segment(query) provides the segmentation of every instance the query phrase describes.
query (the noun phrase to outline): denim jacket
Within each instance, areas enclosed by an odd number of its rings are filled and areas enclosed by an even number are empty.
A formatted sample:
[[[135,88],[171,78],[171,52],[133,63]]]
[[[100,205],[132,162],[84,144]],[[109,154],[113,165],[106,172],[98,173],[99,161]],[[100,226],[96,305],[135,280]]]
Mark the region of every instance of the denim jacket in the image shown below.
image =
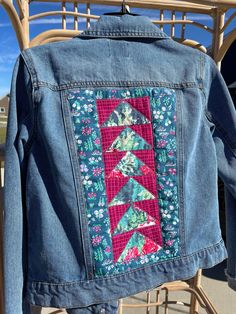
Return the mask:
[[[193,277],[199,268],[210,268],[228,257],[227,276],[230,287],[236,291],[236,116],[233,104],[224,81],[213,60],[202,52],[175,42],[144,16],[133,16],[126,14],[122,16],[103,15],[87,30],[69,40],[47,44],[23,50],[16,61],[12,79],[6,147],[4,205],[4,271],[6,314],[30,313],[29,304],[45,307],[71,308],[87,308],[92,305],[106,303],[156,287],[162,283]],[[218,173],[225,183],[227,227],[227,252],[222,239],[219,221],[217,182]],[[104,308],[96,312],[104,313]]]

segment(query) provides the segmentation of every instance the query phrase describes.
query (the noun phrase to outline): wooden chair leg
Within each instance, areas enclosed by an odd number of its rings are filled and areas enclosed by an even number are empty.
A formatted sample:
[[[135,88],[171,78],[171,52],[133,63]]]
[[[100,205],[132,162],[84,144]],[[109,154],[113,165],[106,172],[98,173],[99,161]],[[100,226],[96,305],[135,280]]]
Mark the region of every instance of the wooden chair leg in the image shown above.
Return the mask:
[[[119,302],[118,314],[123,314],[123,299],[120,299]]]
[[[151,293],[149,292],[147,292],[147,304],[150,304],[151,302]],[[146,310],[146,314],[150,314],[150,312],[151,308],[149,307],[147,307]]]
[[[164,313],[167,314],[168,314],[168,299],[169,293],[168,289],[164,289],[166,290],[165,293],[165,309]]]
[[[199,305],[197,300],[194,294],[191,294],[190,305],[190,314],[197,314],[198,312]],[[202,271],[203,270],[199,269],[196,274],[192,280],[192,283],[190,285],[193,289],[200,286],[201,285],[201,281]]]
[[[158,289],[156,292],[156,303],[160,303],[160,292]],[[156,306],[156,314],[159,314],[159,306]]]
[[[180,304],[184,306],[189,308],[189,314],[198,314],[199,312],[198,308],[200,307],[205,310],[207,314],[219,314],[207,296],[201,285],[201,277],[203,271],[199,270],[194,277],[188,280],[184,281],[177,281],[164,284],[154,290],[156,291],[156,300],[153,302],[151,302],[150,291],[147,293],[146,303],[138,304],[125,304],[122,299],[119,314],[123,314],[122,313],[123,308],[146,308],[146,314],[149,314],[151,310],[151,306],[156,308],[156,314],[159,314],[159,307],[160,305],[164,306],[164,314],[168,314],[169,304]],[[190,302],[191,303],[187,303],[176,300],[169,300],[169,296],[171,292],[176,292],[178,291],[187,292],[191,295]],[[160,301],[160,296],[162,290],[164,294],[164,301]]]

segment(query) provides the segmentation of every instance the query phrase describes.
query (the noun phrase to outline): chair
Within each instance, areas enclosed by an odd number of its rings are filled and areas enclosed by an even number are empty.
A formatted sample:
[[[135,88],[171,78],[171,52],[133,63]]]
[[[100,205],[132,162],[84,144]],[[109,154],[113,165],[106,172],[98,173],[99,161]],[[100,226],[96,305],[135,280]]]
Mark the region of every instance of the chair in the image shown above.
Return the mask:
[[[236,4],[234,0],[187,0],[183,1],[173,0],[136,0],[125,2],[132,10],[139,10],[142,15],[142,10],[156,10],[156,17],[152,21],[165,31],[175,40],[181,43],[200,50],[211,55],[220,68],[220,63],[232,43],[236,38],[236,30],[234,29],[225,36],[225,32],[229,29],[236,15]],[[0,0],[0,3],[5,9],[8,14],[16,34],[20,49],[24,49],[30,47],[56,41],[69,39],[77,35],[85,28],[89,28],[92,22],[98,19],[99,15],[92,13],[93,9],[104,7],[104,12],[108,11],[106,6],[121,6],[121,0],[90,0],[92,1],[83,0],[79,1],[73,0],[62,1],[58,0],[16,0],[15,4],[10,0]],[[169,296],[172,291],[187,291],[191,296],[189,304],[181,302],[189,308],[189,314],[197,314],[199,305],[203,308],[210,314],[217,314],[216,310],[206,295],[201,285],[201,269],[192,279],[185,281],[180,281],[164,284],[155,289],[156,298],[156,302],[151,302],[151,292],[147,292],[147,300],[146,304],[127,304],[120,300],[120,314],[123,314],[125,308],[146,308],[146,313],[150,313],[151,307],[156,307],[156,313],[159,313],[159,306],[164,305],[165,314],[168,314],[168,305],[171,304],[181,303],[180,301],[170,301]],[[31,38],[31,24],[43,18],[48,18],[54,16],[61,18],[61,28],[47,30],[38,34]],[[199,29],[203,32],[207,33],[210,38],[211,45],[208,49],[200,42],[192,38],[187,38],[187,30],[194,27]],[[58,6],[58,10],[50,11],[45,11],[34,14],[30,14],[30,7],[38,1],[42,3],[53,3]],[[2,264],[0,260],[0,291],[2,291]],[[4,159],[4,147],[0,148],[0,162],[2,163]],[[0,309],[3,305],[3,299],[0,293]],[[164,291],[164,301],[160,301],[160,296]],[[225,15],[229,10],[230,16],[225,21]],[[0,203],[2,207],[2,192],[0,195]],[[68,28],[72,21],[73,28]],[[0,218],[0,226],[1,228],[2,215]],[[0,250],[2,249],[0,240]]]

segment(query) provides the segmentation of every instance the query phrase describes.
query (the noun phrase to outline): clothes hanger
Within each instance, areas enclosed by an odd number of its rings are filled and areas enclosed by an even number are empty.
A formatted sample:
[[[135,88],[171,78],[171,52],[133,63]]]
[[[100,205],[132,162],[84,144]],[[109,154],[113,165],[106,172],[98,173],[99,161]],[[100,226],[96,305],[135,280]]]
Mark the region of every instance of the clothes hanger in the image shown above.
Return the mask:
[[[139,14],[131,13],[129,8],[128,5],[125,4],[125,0],[122,0],[121,9],[121,11],[119,12],[110,12],[102,14],[104,15],[115,15],[120,16],[126,14],[134,16],[139,16]]]

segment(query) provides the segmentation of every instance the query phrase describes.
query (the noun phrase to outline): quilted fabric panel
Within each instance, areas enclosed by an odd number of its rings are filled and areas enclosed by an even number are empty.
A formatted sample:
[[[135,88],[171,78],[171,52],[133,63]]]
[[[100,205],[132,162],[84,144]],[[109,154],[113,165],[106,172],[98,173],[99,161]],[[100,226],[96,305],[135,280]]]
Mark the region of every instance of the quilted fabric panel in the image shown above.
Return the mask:
[[[102,127],[107,126],[107,127],[112,126],[132,125],[139,124],[146,124],[151,122],[143,115],[133,107],[129,103],[125,101],[121,101],[115,108],[112,112],[108,118],[102,125]]]
[[[136,236],[133,237],[133,235],[138,233],[143,235],[143,237],[146,237],[156,244],[155,248],[161,249],[161,246],[157,243],[161,243],[162,239],[161,241],[158,225],[157,224],[152,226],[140,229],[134,229],[125,233],[120,234],[112,237],[113,245],[113,250],[114,260],[117,262],[122,254],[124,252],[127,250],[127,246],[129,247],[130,243],[130,239],[133,238],[131,241],[132,245],[134,245],[139,248],[140,243],[133,243],[136,238]],[[148,253],[146,248],[146,254],[153,253],[152,249],[153,248],[149,247],[150,251]],[[137,257],[134,259],[137,259],[138,255]]]
[[[148,200],[153,199],[156,197],[154,195],[143,186],[135,180],[133,178],[129,178],[127,182],[119,191],[114,197],[108,205],[109,206],[120,205],[125,204],[131,202],[137,202],[143,200]]]
[[[160,221],[160,217],[156,199],[152,199],[154,200],[146,200],[138,202],[125,204],[123,205],[113,206],[109,207],[110,223],[111,230],[111,234],[115,234],[115,230],[118,226],[119,222],[126,213],[129,208],[131,207],[135,208],[139,208],[141,210],[145,211],[146,214],[154,218],[155,222]]]
[[[132,259],[136,259],[138,257],[143,256],[147,254],[156,252],[161,248],[158,244],[142,234],[138,232],[135,232],[131,237],[128,242],[125,248],[121,254],[118,260],[118,262],[128,262]]]
[[[115,274],[167,259],[177,257],[179,253],[179,237],[178,194],[176,160],[176,98],[174,90],[165,88],[144,87],[142,88],[83,88],[70,91],[68,97],[78,154],[86,202],[86,207],[94,262],[95,276]],[[119,145],[120,143],[113,144],[115,140],[125,129],[126,150]],[[142,139],[137,149],[132,149],[137,142],[127,140],[128,135],[134,136]],[[130,197],[126,198],[126,191],[121,189],[127,184],[131,189]],[[143,216],[131,211],[129,207],[138,208],[144,212]],[[146,200],[141,192],[146,191],[155,197]],[[149,220],[150,224],[144,222],[145,219]],[[117,111],[114,117],[113,111]]]
[[[97,108],[99,112],[99,119],[101,127],[110,126],[126,125],[141,124],[151,123],[151,113],[150,109],[148,105],[149,97],[147,96],[142,97],[142,102],[138,96],[134,98],[129,97],[128,103],[122,96],[116,95],[119,97],[112,97],[112,101],[107,98],[103,99],[98,96],[99,102],[97,102]],[[113,117],[114,121],[111,120]]]
[[[126,155],[119,161],[116,167],[120,168],[118,172],[116,168],[107,176],[105,181],[108,200],[108,207],[126,204],[143,201],[157,200],[156,176],[155,171],[151,169],[133,155],[131,151],[144,151],[148,159],[153,159],[153,165],[154,163],[152,126],[150,122],[145,116],[150,116],[150,97],[138,97],[119,101],[118,105],[114,107],[113,103],[117,103],[117,99],[107,99],[103,101],[101,106],[99,99],[97,102],[99,119],[101,129],[102,139],[104,149],[103,156],[112,156],[113,154],[117,157],[116,151],[127,151]],[[130,239],[127,231],[141,228],[141,223],[132,224],[132,228],[126,212],[120,222],[123,228],[120,228],[119,233],[126,233],[126,240]],[[156,225],[157,241],[156,245],[159,247],[162,243],[162,238],[160,224],[160,219],[152,220],[152,225]],[[132,101],[137,106],[142,108],[144,115],[130,105]],[[116,253],[117,252],[116,245],[113,241],[113,251],[115,262],[117,258]],[[126,183],[118,173],[122,173],[126,170],[125,176],[128,177]],[[105,107],[114,109],[106,118]],[[104,159],[105,165],[105,169],[110,166],[110,159]],[[124,242],[117,243],[121,249],[124,244],[123,250],[126,250],[125,246],[128,246]],[[111,213],[109,222],[113,223],[113,217]],[[145,223],[142,228],[152,226]],[[111,143],[106,150],[106,144],[108,141]],[[138,219],[139,215],[135,215],[132,217]],[[157,215],[160,214],[157,207]],[[145,171],[150,173],[146,176]],[[116,132],[120,133],[116,137]],[[144,171],[140,171],[142,166]],[[122,258],[117,261],[125,260]],[[136,176],[135,180],[132,176]],[[101,122],[105,119],[105,122]],[[135,168],[136,172],[133,171]]]
[[[146,150],[136,150],[138,151],[116,152],[112,152],[112,154],[107,154],[109,153],[103,155],[104,161],[106,165],[105,174],[106,177],[126,177],[130,176],[151,175],[155,172],[154,151],[152,150],[149,151],[149,154],[146,154]]]
[[[147,227],[157,224],[157,220],[151,216],[146,212],[135,205],[131,204],[133,205],[129,206],[127,210],[118,223],[115,230],[114,231],[114,235],[126,232],[131,230],[140,228]]]
[[[154,174],[151,168],[150,168],[133,154],[129,151],[125,154],[125,155],[118,163],[109,175],[110,178],[110,176],[114,177],[127,176],[133,176],[148,175],[152,175]]]
[[[102,143],[103,149],[106,152],[122,151],[137,150],[142,150],[151,149],[153,145],[152,129],[150,124],[144,125],[135,125],[127,127],[118,126],[116,127],[102,128],[101,133],[103,141]]]

